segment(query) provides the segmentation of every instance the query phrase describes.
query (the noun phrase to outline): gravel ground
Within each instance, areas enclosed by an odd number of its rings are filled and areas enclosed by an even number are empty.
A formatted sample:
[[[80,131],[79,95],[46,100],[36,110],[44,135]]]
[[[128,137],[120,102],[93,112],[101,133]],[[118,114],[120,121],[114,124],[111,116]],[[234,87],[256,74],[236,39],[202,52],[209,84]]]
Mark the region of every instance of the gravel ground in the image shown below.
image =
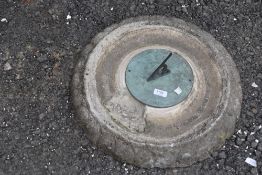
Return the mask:
[[[123,1],[117,0],[92,0],[86,1],[76,0],[0,0],[0,138],[0,174],[87,174],[111,174],[115,175],[130,174],[170,175],[175,174],[241,174],[245,175],[252,174],[262,174],[262,36],[262,7],[261,0],[191,0],[127,0]],[[142,169],[117,161],[91,145],[73,113],[70,100],[70,81],[76,56],[87,43],[98,33],[110,25],[127,18],[142,15],[159,15],[174,16],[195,24],[212,35],[224,45],[232,56],[240,73],[243,91],[243,101],[241,115],[236,127],[235,133],[220,150],[210,155],[210,158],[186,168],[170,169]],[[253,167],[244,162],[247,157],[257,160],[257,167]]]

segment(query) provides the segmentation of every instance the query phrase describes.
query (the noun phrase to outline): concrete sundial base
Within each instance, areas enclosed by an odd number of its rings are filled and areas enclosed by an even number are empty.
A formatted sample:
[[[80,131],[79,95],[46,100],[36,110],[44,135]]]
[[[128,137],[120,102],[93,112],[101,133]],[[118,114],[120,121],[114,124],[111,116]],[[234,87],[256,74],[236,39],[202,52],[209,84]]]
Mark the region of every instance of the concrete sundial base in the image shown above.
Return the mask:
[[[232,59],[224,47],[209,34],[190,24],[178,19],[157,16],[128,19],[119,24],[110,27],[95,37],[92,42],[83,51],[75,68],[72,84],[73,101],[77,115],[81,118],[88,132],[90,140],[96,145],[102,147],[123,161],[143,167],[184,167],[206,158],[213,150],[218,149],[233,132],[236,121],[240,113],[242,94],[238,72]],[[167,61],[163,61],[169,53],[173,53]],[[153,78],[149,78],[151,74]]]

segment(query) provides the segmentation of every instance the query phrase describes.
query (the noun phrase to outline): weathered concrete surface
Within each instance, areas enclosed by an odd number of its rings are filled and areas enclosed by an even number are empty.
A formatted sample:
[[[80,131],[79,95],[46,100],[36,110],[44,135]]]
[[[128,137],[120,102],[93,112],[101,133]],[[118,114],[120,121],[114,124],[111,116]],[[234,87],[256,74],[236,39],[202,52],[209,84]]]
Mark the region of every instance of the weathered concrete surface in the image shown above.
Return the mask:
[[[221,44],[214,39],[211,35],[190,24],[178,19],[155,16],[156,17],[144,17],[128,19],[117,25],[108,28],[97,36],[89,46],[82,52],[79,62],[76,67],[72,85],[73,98],[77,113],[84,123],[89,133],[89,139],[95,144],[111,151],[116,157],[136,165],[144,167],[181,167],[188,166],[207,157],[215,149],[219,148],[233,132],[236,120],[240,113],[242,95],[239,76],[233,60]],[[168,47],[185,57],[193,69],[195,80],[193,91],[185,101],[174,107],[163,109],[156,109],[139,103],[127,92],[122,74],[126,64],[132,54],[141,48],[148,47]]]

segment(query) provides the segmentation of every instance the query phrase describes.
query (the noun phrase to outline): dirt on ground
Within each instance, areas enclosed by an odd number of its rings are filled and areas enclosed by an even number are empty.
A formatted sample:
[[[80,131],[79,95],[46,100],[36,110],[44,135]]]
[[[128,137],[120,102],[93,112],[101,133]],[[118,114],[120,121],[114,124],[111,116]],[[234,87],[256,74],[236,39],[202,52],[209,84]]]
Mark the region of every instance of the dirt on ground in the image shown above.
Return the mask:
[[[253,174],[262,174],[262,20],[262,5],[261,0],[129,0],[122,1],[116,0],[0,0],[0,174],[68,174],[117,175],[128,174],[137,175],[146,174],[150,175],[195,174],[219,174],[223,175],[232,174],[244,175]],[[176,17],[192,23],[211,34],[224,45],[233,58],[240,73],[243,92],[243,99],[241,115],[237,123],[234,134],[220,150],[211,154],[209,158],[190,167],[173,169],[143,169],[115,160],[109,155],[91,145],[87,138],[85,130],[79,125],[78,120],[73,111],[70,96],[70,82],[77,55],[92,38],[107,27],[129,17],[143,16],[144,15],[162,15]],[[247,156],[257,161],[257,167],[252,166],[245,162]]]

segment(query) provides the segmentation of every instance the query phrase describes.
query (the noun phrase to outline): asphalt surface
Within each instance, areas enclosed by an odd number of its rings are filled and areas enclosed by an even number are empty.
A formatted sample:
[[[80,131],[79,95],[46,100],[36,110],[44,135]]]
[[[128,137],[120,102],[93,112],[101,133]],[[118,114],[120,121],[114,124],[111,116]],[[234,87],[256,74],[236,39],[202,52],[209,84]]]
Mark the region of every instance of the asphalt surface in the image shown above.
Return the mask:
[[[130,0],[121,1],[117,0],[91,0],[87,1],[77,0],[0,0],[0,174],[95,174],[111,174],[115,175],[130,174],[170,175],[175,174],[244,174],[262,174],[262,36],[262,7],[261,0],[214,0],[210,1],[204,0],[142,0],[138,1]],[[89,43],[92,38],[108,26],[127,18],[142,15],[157,15],[174,16],[195,24],[212,35],[224,45],[233,58],[240,73],[243,92],[242,112],[233,135],[220,150],[210,155],[210,158],[186,168],[170,169],[144,169],[132,166],[116,160],[99,149],[94,148],[87,139],[85,131],[78,123],[71,106],[70,95],[70,82],[77,55],[85,45]],[[252,166],[245,162],[247,156],[257,161],[257,167]]]

